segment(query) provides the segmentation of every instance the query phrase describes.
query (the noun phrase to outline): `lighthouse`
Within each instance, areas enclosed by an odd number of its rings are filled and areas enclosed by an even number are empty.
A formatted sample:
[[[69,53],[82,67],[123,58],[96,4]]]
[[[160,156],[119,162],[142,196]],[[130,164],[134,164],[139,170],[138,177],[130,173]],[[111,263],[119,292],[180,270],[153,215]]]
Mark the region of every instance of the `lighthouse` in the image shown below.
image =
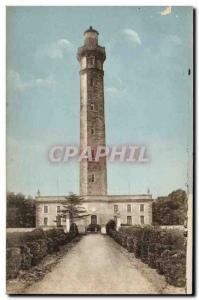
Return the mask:
[[[92,157],[94,157],[98,146],[105,147],[105,130],[104,107],[104,76],[103,65],[106,58],[105,48],[98,45],[98,31],[91,27],[84,32],[84,45],[78,49],[77,58],[80,64],[80,152],[90,147],[92,153]],[[80,195],[84,196],[87,195],[107,195],[107,180],[106,157],[101,157],[99,161],[84,159],[80,162]]]

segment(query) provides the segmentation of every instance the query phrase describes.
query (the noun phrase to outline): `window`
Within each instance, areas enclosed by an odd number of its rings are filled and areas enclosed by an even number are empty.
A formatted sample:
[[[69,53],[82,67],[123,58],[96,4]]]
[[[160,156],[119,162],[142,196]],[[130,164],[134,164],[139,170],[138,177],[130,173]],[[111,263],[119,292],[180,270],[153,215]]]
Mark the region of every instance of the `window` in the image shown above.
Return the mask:
[[[94,107],[95,108],[93,103],[91,103],[90,108],[91,106],[91,111],[94,111]]]
[[[47,226],[48,224],[48,218],[46,216],[44,219],[44,226]]]
[[[95,132],[95,130],[93,126],[91,129],[91,134],[94,134]]]
[[[143,224],[144,224],[144,216],[140,216],[140,223]]]
[[[117,216],[114,216],[114,220],[116,225],[117,225]]]
[[[92,77],[90,80],[90,86],[93,87],[94,85],[94,81]]]
[[[127,212],[131,212],[131,205],[129,204],[127,204]]]
[[[89,56],[87,60],[88,68],[92,68],[95,67],[95,57],[93,56],[90,57]]]
[[[44,213],[48,213],[48,206],[46,204],[44,207]]]
[[[114,212],[118,212],[118,205],[114,205]]]
[[[101,70],[102,68],[102,64],[100,60],[98,58],[97,63],[97,68]]]
[[[132,217],[131,216],[127,216],[127,223],[128,225],[132,225]]]
[[[143,212],[144,210],[144,204],[140,204],[140,211]]]
[[[91,182],[94,182],[95,180],[95,175],[93,173],[91,176]]]
[[[60,213],[60,206],[57,206],[57,213]]]
[[[91,62],[93,66],[95,63],[95,57],[91,57]]]
[[[92,159],[93,162],[95,159],[95,150],[93,148],[91,151]]]

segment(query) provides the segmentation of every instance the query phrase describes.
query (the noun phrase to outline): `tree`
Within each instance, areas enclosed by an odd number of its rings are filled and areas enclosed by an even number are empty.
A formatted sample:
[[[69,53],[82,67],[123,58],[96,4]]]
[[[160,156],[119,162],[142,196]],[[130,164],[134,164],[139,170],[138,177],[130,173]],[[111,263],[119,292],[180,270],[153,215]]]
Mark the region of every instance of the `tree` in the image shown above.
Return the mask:
[[[175,191],[171,193],[166,197],[159,197],[153,202],[153,206],[152,210],[153,214],[153,221],[154,225],[184,225],[185,221],[186,221],[187,209],[187,197],[186,192],[180,189]]]
[[[23,208],[22,212],[23,216],[23,227],[27,227],[31,228],[36,226],[36,213],[35,200],[28,196],[28,198],[23,201]]]
[[[71,193],[69,196],[65,197],[66,201],[66,203],[57,215],[58,219],[62,218],[66,219],[68,216],[70,223],[70,225],[75,223],[76,220],[82,219],[88,216],[89,216],[89,214],[84,206],[82,206],[82,202],[83,198],[75,194]],[[59,222],[57,219],[55,222]]]
[[[35,200],[30,197],[27,198],[21,193],[16,194],[7,192],[7,197],[7,227],[13,228],[24,227],[28,227],[30,228],[35,227],[36,220],[35,201]]]

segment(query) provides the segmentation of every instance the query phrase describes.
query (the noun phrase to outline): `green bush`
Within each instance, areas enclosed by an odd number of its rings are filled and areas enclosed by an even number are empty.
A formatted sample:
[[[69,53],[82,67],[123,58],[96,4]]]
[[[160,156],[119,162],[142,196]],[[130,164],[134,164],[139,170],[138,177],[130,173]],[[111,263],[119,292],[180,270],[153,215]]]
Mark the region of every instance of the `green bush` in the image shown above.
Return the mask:
[[[116,228],[116,224],[114,220],[110,220],[106,225],[106,232],[108,235],[110,230],[114,230],[115,232]]]
[[[13,279],[17,277],[18,273],[21,268],[21,264],[22,260],[21,256],[21,252],[20,248],[16,247],[14,249],[14,247],[12,248],[7,248],[6,253],[6,275],[7,279]]]
[[[38,264],[41,260],[43,257],[43,256],[40,251],[41,251],[41,249],[40,245],[38,241],[31,241],[33,242],[28,242],[27,245],[29,247],[31,255],[32,255],[32,259],[31,263],[33,267],[34,266]]]
[[[158,267],[159,273],[164,274],[167,282],[170,284],[180,287],[181,287],[185,286],[186,280],[186,252],[181,250],[165,250],[161,255],[159,259],[159,263]]]
[[[129,235],[127,235],[127,244],[126,242],[127,246],[127,250],[130,252],[134,252],[134,237],[133,237]]]
[[[185,239],[184,235],[182,231],[170,230],[164,230],[158,227],[148,226],[139,226],[135,226],[127,227],[122,227],[117,231],[113,229],[108,230],[109,235],[118,243],[124,247],[126,247],[129,252],[133,252],[136,258],[140,258],[143,262],[148,264],[151,267],[157,269],[157,272],[164,275],[168,283],[177,286],[181,287],[185,285],[186,261],[186,252]]]
[[[46,238],[46,236],[45,232],[41,229],[34,229],[33,231],[29,232],[17,232],[7,233],[7,247],[14,247],[23,245],[28,242],[31,242],[35,240]]]
[[[148,265],[152,268],[158,268],[159,263],[158,262],[159,259],[161,254],[162,253],[166,250],[171,250],[171,245],[165,245],[158,243],[153,243],[149,245],[148,252]]]
[[[8,233],[7,236],[7,279],[14,278],[16,277],[20,269],[26,270],[33,266],[37,265],[47,254],[51,254],[56,251],[59,251],[59,246],[66,244],[72,240],[78,233],[77,229],[68,233],[64,233],[63,229],[52,229],[44,232],[42,229],[36,229],[31,232],[17,233]]]
[[[22,257],[21,265],[21,269],[25,270],[30,268],[32,264],[32,260],[33,256],[31,253],[30,248],[26,245],[24,245],[20,247],[21,249],[21,259]]]
[[[79,231],[78,233],[78,228],[76,224],[74,223],[73,222],[70,226],[70,233],[75,233],[73,234],[78,235]]]
[[[59,246],[53,238],[48,237],[47,239],[47,243],[48,253],[51,254],[54,252],[60,251],[59,250]]]

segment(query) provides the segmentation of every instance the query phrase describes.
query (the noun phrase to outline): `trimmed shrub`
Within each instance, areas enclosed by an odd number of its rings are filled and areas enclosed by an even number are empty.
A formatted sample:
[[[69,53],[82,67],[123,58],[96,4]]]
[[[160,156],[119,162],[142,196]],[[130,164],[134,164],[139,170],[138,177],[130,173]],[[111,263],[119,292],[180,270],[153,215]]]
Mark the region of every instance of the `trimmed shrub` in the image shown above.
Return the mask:
[[[12,248],[7,248],[6,253],[6,275],[7,279],[12,279],[16,278],[21,267],[22,258],[21,257],[21,252],[20,248],[16,247],[14,249],[14,247]]]
[[[51,254],[54,252],[60,251],[59,250],[59,246],[56,242],[56,241],[51,238],[47,238],[47,243],[48,253]]]
[[[158,273],[164,274],[167,282],[175,286],[182,287],[185,285],[186,266],[186,238],[184,232],[175,230],[164,230],[158,227],[146,226],[133,226],[129,227],[121,227],[118,232],[113,229],[108,230],[109,234],[116,242],[125,247],[126,247],[129,252],[133,252],[136,258],[140,258],[143,262],[148,264],[151,268],[156,268]]]
[[[133,246],[134,254],[136,258],[140,258],[141,252],[141,240],[139,238],[135,237],[133,240]]]
[[[161,255],[159,262],[158,268],[159,272],[165,275],[166,281],[170,284],[180,287],[184,286],[186,282],[186,255],[185,251],[178,250],[174,250],[170,251],[169,250],[165,250]]]
[[[43,256],[40,253],[40,249],[41,251],[40,244],[36,241],[32,241],[34,242],[28,242],[27,244],[28,248],[29,246],[30,252],[32,255],[32,263],[31,261],[32,266],[34,266],[40,262]]]
[[[38,228],[36,229],[32,230],[34,231],[24,233],[24,237],[23,235],[22,240],[26,242],[30,242],[41,239],[45,239],[46,238],[46,234],[45,233],[42,229]]]
[[[30,268],[32,264],[32,259],[33,255],[31,254],[29,246],[28,248],[27,245],[24,245],[20,247],[21,249],[21,260],[22,258],[21,265],[21,269],[25,270]]]
[[[108,235],[110,230],[114,230],[115,232],[116,228],[116,224],[114,220],[110,220],[106,225],[106,232]]]
[[[76,224],[74,223],[73,222],[70,226],[70,233],[75,233],[75,235],[78,235],[79,231],[78,233],[78,228]]]
[[[127,234],[127,250],[130,252],[134,252],[134,243],[133,242],[134,238],[132,236],[128,236]]]
[[[78,232],[76,229],[68,233],[64,233],[63,229],[52,229],[45,232],[41,229],[36,229],[31,232],[15,233],[7,234],[7,279],[14,278],[18,275],[20,269],[26,270],[33,266],[37,265],[48,253],[51,254],[56,251],[59,251],[59,246],[65,244],[69,242],[76,236]]]
[[[122,234],[122,238],[121,245],[125,248],[127,248],[127,234]]]

